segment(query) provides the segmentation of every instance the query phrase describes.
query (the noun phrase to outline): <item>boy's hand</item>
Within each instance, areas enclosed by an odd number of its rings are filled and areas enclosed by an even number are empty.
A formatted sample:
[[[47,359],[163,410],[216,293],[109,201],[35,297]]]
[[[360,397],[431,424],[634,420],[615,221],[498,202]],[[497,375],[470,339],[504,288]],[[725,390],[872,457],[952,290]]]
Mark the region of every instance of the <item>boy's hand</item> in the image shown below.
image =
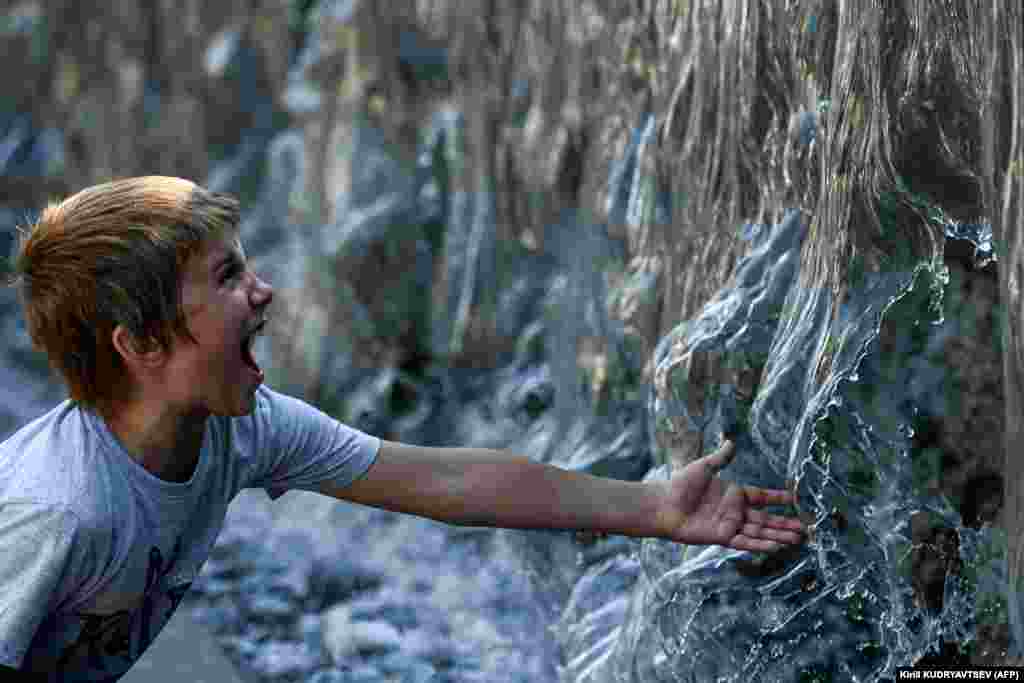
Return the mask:
[[[804,524],[797,518],[772,515],[756,509],[768,505],[793,503],[795,499],[791,492],[740,485],[720,479],[715,473],[729,463],[735,454],[735,443],[727,440],[717,451],[687,465],[667,482],[666,496],[660,517],[660,523],[666,538],[682,543],[696,545],[720,545],[740,550],[757,551],[775,551],[787,545],[796,545],[803,542]]]

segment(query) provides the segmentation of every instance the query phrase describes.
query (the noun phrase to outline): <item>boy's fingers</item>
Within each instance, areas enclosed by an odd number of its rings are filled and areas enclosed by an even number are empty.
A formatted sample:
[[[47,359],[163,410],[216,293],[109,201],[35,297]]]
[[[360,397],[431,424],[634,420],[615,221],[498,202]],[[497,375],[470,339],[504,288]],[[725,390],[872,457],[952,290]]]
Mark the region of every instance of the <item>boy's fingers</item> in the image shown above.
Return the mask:
[[[765,505],[783,505],[791,503],[795,501],[795,496],[790,492],[785,490],[771,489],[767,489],[751,486],[744,486],[744,492],[747,502],[752,505],[762,506]]]
[[[787,516],[774,515],[754,510],[750,510],[747,514],[748,520],[765,528],[799,531],[805,530],[806,526],[799,518]]]

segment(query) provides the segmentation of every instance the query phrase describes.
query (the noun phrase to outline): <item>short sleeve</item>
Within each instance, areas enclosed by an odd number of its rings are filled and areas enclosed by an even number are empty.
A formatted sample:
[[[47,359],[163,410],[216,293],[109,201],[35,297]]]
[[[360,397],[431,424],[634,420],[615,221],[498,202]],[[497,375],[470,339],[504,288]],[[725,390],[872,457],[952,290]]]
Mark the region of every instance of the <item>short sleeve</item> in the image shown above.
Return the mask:
[[[252,428],[264,434],[259,440],[267,453],[261,455],[256,477],[248,486],[254,488],[264,488],[272,499],[276,499],[291,489],[316,490],[323,482],[331,482],[341,487],[347,486],[365,473],[376,458],[381,442],[379,438],[344,424],[302,400],[275,392],[264,386],[259,388]]]
[[[9,501],[0,501],[0,608],[0,664],[15,668],[20,667],[36,632],[54,603],[62,583],[67,581],[77,530],[77,518],[68,510],[34,501]]]

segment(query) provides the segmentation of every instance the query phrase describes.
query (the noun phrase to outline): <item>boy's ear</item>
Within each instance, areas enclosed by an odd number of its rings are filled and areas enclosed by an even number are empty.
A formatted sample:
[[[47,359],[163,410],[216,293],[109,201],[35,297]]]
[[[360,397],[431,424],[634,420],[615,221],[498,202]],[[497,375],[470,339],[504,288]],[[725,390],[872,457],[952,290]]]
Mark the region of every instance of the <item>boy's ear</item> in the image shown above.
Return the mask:
[[[112,342],[115,348],[122,356],[128,365],[134,367],[141,365],[151,367],[160,364],[164,359],[164,351],[156,340],[152,340],[148,345],[141,344],[123,325],[118,325],[112,333]]]

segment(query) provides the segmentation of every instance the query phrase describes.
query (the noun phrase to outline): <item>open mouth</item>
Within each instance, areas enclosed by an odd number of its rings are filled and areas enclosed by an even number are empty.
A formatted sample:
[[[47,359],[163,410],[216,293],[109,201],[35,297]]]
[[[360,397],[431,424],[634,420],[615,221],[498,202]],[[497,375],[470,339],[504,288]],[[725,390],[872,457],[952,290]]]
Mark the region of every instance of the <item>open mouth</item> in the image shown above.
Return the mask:
[[[267,322],[264,320],[241,342],[241,355],[243,362],[257,374],[262,375],[262,371],[252,355],[252,351],[256,337],[262,333]]]

